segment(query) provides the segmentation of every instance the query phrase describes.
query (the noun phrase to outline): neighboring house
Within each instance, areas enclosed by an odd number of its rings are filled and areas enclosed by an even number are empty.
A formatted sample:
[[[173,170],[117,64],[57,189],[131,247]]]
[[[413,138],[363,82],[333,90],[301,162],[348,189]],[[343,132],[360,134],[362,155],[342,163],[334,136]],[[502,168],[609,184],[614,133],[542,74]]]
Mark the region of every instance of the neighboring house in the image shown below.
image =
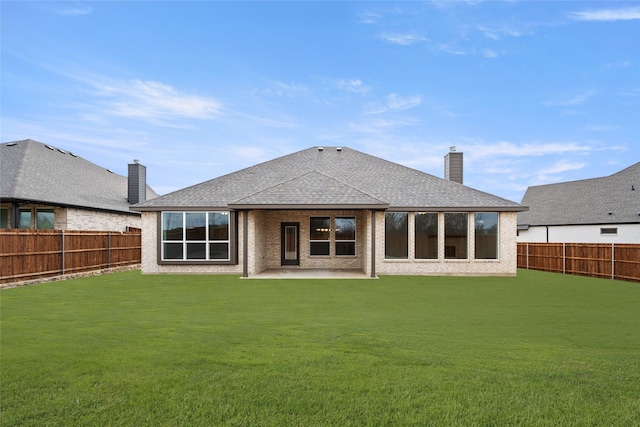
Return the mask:
[[[521,203],[529,207],[529,211],[518,213],[518,242],[609,243],[640,243],[640,162],[609,176],[568,182],[528,187]]]
[[[0,144],[0,228],[123,231],[133,228],[141,228],[141,214],[130,210],[131,205],[158,196],[153,190],[146,185],[146,167],[136,162],[129,165],[129,177],[121,176],[88,161],[68,151],[28,139]]]
[[[516,213],[525,209],[519,204],[465,186],[460,183],[440,178],[354,150],[338,147],[313,147],[192,186],[137,205],[131,208],[142,212],[143,246],[142,273],[216,273],[239,274],[248,277],[269,269],[354,269],[374,277],[378,274],[453,275],[516,275]],[[453,152],[446,155],[446,175],[462,181],[462,153]]]

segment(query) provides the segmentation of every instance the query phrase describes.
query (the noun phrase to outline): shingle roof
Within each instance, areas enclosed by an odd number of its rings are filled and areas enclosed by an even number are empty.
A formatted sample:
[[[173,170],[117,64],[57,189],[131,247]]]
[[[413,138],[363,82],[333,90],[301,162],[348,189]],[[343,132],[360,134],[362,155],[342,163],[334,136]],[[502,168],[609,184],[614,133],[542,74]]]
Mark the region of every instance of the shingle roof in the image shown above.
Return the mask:
[[[326,147],[321,151],[318,147],[313,147],[198,184],[137,205],[135,209],[142,211],[149,211],[169,209],[260,208],[342,207],[392,209],[485,210],[502,211],[519,211],[526,209],[517,203],[354,150],[348,148]]]
[[[529,206],[530,211],[518,213],[518,226],[561,225],[607,224],[624,223],[640,223],[640,162],[631,166],[610,176],[553,184],[534,186],[528,188],[522,200],[523,205]]]
[[[35,202],[60,206],[70,206],[111,211],[131,213],[127,199],[128,189],[127,177],[116,174],[65,150],[49,146],[33,140],[29,139],[0,144],[0,197],[4,200],[14,200]],[[147,185],[147,198],[158,197],[155,192]]]

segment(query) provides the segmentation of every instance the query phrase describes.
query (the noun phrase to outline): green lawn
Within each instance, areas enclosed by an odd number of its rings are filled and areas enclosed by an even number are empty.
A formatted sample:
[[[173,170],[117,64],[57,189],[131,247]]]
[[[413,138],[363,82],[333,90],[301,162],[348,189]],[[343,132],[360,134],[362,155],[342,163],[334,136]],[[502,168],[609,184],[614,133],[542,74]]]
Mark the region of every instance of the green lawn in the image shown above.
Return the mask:
[[[640,284],[521,270],[516,278],[386,277],[375,280],[243,280],[229,276],[144,276],[136,271],[5,290],[1,292],[1,426],[218,426],[409,425],[640,426]]]

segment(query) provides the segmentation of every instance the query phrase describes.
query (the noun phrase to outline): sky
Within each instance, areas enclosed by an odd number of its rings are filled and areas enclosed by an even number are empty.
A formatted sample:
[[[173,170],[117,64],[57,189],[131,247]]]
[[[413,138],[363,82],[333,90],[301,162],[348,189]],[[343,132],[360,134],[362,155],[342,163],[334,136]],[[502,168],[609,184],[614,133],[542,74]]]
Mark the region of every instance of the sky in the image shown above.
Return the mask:
[[[313,146],[345,146],[443,178],[444,157],[453,145],[464,154],[464,184],[520,203],[528,186],[607,176],[640,161],[640,1],[426,1],[389,2],[381,1],[233,1],[98,1],[1,1],[0,135],[2,143],[30,138],[71,152],[126,177],[127,164],[138,158],[147,168],[147,183],[160,195]]]

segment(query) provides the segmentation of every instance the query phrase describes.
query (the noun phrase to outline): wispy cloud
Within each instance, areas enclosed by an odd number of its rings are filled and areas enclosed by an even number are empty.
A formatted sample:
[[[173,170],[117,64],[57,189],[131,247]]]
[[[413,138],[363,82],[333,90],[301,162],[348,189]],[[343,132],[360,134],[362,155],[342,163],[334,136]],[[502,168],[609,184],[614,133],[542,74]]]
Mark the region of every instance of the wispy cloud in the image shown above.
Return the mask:
[[[387,42],[387,43],[405,46],[408,46],[416,43],[428,41],[428,39],[421,35],[413,33],[382,33],[378,35],[378,38]]]
[[[471,142],[469,151],[471,156],[477,158],[484,158],[491,157],[491,158],[508,156],[509,157],[536,157],[548,155],[569,154],[586,154],[594,151],[594,147],[586,144],[578,144],[574,142],[560,143],[536,143],[538,142],[516,144],[516,143],[505,141],[490,143],[483,140],[480,140]]]
[[[88,6],[80,6],[76,7],[70,7],[59,10],[58,12],[60,15],[71,16],[76,16],[87,15],[91,13],[92,13],[92,8]]]
[[[512,28],[507,27],[495,28],[490,28],[479,24],[476,28],[478,31],[482,32],[484,36],[493,40],[499,40],[505,37],[521,37],[524,33],[523,31]]]
[[[609,21],[632,20],[636,20],[640,19],[640,7],[628,7],[630,8],[606,9],[594,10],[586,11],[568,12],[567,16],[574,20],[585,21]]]
[[[212,98],[183,93],[168,85],[160,82],[150,81],[135,80],[131,81],[118,81],[107,84],[101,84],[97,86],[100,95],[108,101],[104,103],[105,113],[134,118],[143,118],[161,121],[169,121],[175,118],[208,119],[219,115],[222,108],[221,104]]]
[[[303,84],[297,83],[285,83],[274,81],[268,88],[262,89],[261,93],[268,96],[287,97],[294,97],[302,95],[309,93],[309,88]]]
[[[405,110],[416,107],[421,104],[422,100],[421,96],[417,95],[405,97],[400,96],[395,93],[392,93],[387,96],[387,105],[390,110],[399,111]]]
[[[397,112],[407,110],[416,107],[422,103],[422,97],[419,95],[415,95],[403,97],[395,93],[391,93],[385,97],[384,102],[371,105],[367,107],[365,114],[369,115],[390,112]]]
[[[586,91],[575,95],[565,97],[561,97],[543,102],[543,105],[552,106],[561,106],[566,107],[580,105],[584,104],[588,100],[597,94],[593,91]]]
[[[347,80],[341,79],[336,84],[337,88],[344,91],[355,93],[359,93],[363,94],[367,93],[371,90],[371,86],[366,86],[361,80],[355,79]]]

